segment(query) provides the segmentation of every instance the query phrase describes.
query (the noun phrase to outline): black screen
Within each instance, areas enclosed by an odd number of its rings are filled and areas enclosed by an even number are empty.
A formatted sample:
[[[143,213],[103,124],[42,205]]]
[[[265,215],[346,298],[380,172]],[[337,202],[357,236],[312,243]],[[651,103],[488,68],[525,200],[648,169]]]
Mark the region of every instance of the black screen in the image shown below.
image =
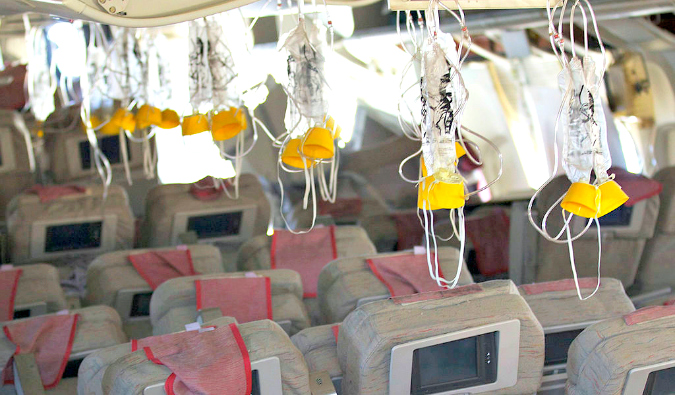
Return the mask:
[[[563,332],[546,334],[545,337],[545,366],[566,363],[569,348],[574,339],[584,330],[582,329]]]
[[[633,207],[628,207],[624,205],[606,214],[598,219],[601,226],[629,226],[632,217]]]
[[[21,310],[15,310],[13,314],[13,319],[27,318],[31,316],[30,315],[31,310],[29,309],[23,309]]]
[[[150,301],[152,296],[152,292],[145,293],[134,294],[130,313],[130,317],[149,316],[150,310]]]
[[[670,395],[675,394],[675,367],[671,368],[655,371],[650,373],[644,390],[642,395]]]
[[[46,228],[45,252],[47,253],[80,249],[97,248],[101,246],[101,238],[103,221],[98,222],[84,223],[65,225],[50,226]]]
[[[239,212],[235,212],[202,216],[196,217],[190,217],[188,220],[187,231],[194,231],[199,239],[223,237],[228,236],[239,235],[243,214],[240,210]]]
[[[411,394],[431,394],[492,383],[497,380],[497,364],[498,358],[497,354],[496,341],[497,331],[478,336],[414,350],[413,357],[411,388]]]
[[[97,139],[99,147],[110,163],[111,164],[116,164],[121,162],[121,154],[119,136],[108,136]],[[81,162],[81,167],[84,171],[92,168],[92,154],[90,144],[88,140],[86,140],[79,143],[79,147]],[[127,146],[127,156],[128,160],[131,160],[131,152],[128,139],[125,138]]]
[[[74,378],[78,376],[78,371],[81,364],[83,360],[83,358],[81,359],[69,360],[66,365],[62,378]]]
[[[252,370],[252,388],[251,395],[261,395],[261,391],[260,387],[259,376],[258,370]]]
[[[3,161],[2,156],[1,145],[0,148],[0,166],[4,165],[3,164]]]

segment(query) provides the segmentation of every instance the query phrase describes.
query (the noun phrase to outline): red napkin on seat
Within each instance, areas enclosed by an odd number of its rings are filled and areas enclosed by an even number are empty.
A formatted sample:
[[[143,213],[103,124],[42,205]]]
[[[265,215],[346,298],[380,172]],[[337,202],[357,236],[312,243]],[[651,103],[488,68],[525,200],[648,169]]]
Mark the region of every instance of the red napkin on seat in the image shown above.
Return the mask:
[[[212,308],[219,308],[224,316],[230,316],[236,318],[237,322],[243,323],[265,319],[273,319],[270,278],[265,277],[227,278],[195,280],[197,310]]]
[[[0,320],[5,321],[9,321],[13,319],[14,315],[14,307],[17,288],[19,279],[22,273],[22,269],[14,269],[10,270],[0,270]]]
[[[447,288],[438,286],[435,281],[431,279],[429,272],[426,255],[415,255],[410,253],[408,254],[398,255],[367,259],[368,265],[373,273],[388,289],[392,297],[408,295],[424,292],[439,291]],[[443,276],[442,272],[439,267],[439,275]]]
[[[217,184],[217,180],[210,176],[208,176],[192,184],[190,188],[190,192],[192,196],[199,200],[206,201],[215,200],[223,194],[223,187],[221,184]]]
[[[191,255],[189,250],[167,250],[163,251],[152,251],[139,254],[129,255],[128,258],[131,262],[133,266],[141,276],[151,287],[154,290],[164,282],[173,278],[199,274],[194,269]]]
[[[565,279],[561,280],[528,284],[521,285],[521,287],[527,295],[535,295],[550,292],[556,292],[574,290],[576,289],[576,285],[573,279]],[[581,278],[578,280],[580,289],[590,288],[593,289],[597,286],[597,278]]]
[[[3,327],[4,335],[17,347],[14,355],[34,353],[44,388],[49,389],[56,387],[60,381],[71,353],[78,319],[77,313],[69,315],[52,315],[40,316],[9,324]],[[13,358],[11,358],[3,371],[3,384],[13,384]]]
[[[252,376],[250,359],[246,345],[235,323],[211,330],[202,332],[192,331],[148,338],[138,342],[136,346],[142,348],[150,361],[168,367],[172,372],[165,382],[166,395],[211,394],[250,395],[252,386]]]
[[[300,274],[302,281],[305,298],[317,298],[318,281],[319,275],[323,267],[328,263],[337,258],[337,251],[335,237],[335,226],[328,227],[315,227],[311,232],[304,234],[294,234],[287,230],[275,230],[272,241],[271,250],[271,269],[285,268],[294,270]]]
[[[609,173],[615,175],[615,180],[621,187],[624,192],[629,196],[629,200],[625,204],[628,208],[643,200],[646,200],[661,193],[663,187],[661,183],[657,181],[641,175],[630,173],[623,169],[622,168],[610,168]]]
[[[30,188],[26,192],[38,195],[41,203],[47,203],[51,201],[65,196],[77,194],[82,194],[86,192],[86,188],[80,186],[74,185],[65,185],[43,186],[38,184]]]

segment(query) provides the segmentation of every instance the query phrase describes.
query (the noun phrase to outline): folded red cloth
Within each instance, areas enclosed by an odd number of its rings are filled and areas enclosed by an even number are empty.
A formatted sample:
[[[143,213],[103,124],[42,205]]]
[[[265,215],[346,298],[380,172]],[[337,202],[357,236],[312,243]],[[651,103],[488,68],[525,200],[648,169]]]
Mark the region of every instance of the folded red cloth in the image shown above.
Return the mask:
[[[173,278],[198,274],[194,269],[191,255],[189,250],[167,250],[163,251],[152,251],[139,254],[129,255],[128,258],[141,277],[150,285],[153,290],[166,281]]]
[[[17,346],[14,355],[34,353],[44,388],[51,389],[58,385],[62,377],[72,349],[78,317],[77,313],[68,315],[52,315],[40,316],[12,323],[3,327],[5,335],[9,341]],[[3,383],[8,384],[13,384],[13,358],[11,358],[3,371]]]
[[[195,280],[197,310],[212,308],[219,308],[224,316],[230,316],[236,318],[238,323],[243,323],[265,319],[273,319],[270,278],[265,277],[227,278]]]
[[[441,299],[462,296],[482,292],[482,287],[478,284],[469,284],[471,285],[459,286],[455,288],[439,291],[427,292],[397,297],[393,297],[392,301],[396,304],[402,305],[424,301]]]
[[[623,169],[619,168],[610,168],[609,173],[615,175],[615,180],[621,187],[624,192],[629,196],[629,200],[624,204],[629,207],[630,207],[643,200],[648,199],[659,194],[662,190],[663,187],[661,183],[657,181],[641,175],[630,173]]]
[[[191,195],[199,200],[205,201],[214,200],[221,196],[223,192],[223,185],[219,183],[222,180],[218,180],[210,176],[208,176],[192,184],[190,188]]]
[[[573,279],[564,279],[555,281],[536,283],[522,285],[521,287],[527,295],[533,295],[551,292],[555,292],[575,290],[576,289],[576,285]],[[594,289],[597,285],[597,278],[581,278],[578,280],[580,289],[587,289],[589,288]]]
[[[336,324],[331,327],[331,329],[333,333],[336,343],[338,342],[339,331],[340,329],[340,324]]]
[[[272,269],[284,268],[294,270],[300,274],[302,281],[305,298],[315,298],[317,294],[319,274],[326,264],[337,258],[337,251],[335,237],[335,226],[315,227],[311,232],[304,234],[294,234],[287,230],[275,230],[272,241],[270,261]]]
[[[22,269],[13,269],[9,270],[0,270],[0,320],[5,321],[9,321],[13,319],[14,315],[14,307],[17,288],[19,279],[22,273]]]
[[[82,194],[86,192],[86,188],[80,186],[74,185],[66,185],[44,186],[38,184],[30,188],[26,192],[38,195],[41,203],[47,203],[62,197],[65,196],[77,194]]]
[[[411,252],[406,254],[367,259],[367,262],[372,272],[388,289],[392,297],[408,295],[424,292],[439,291],[447,288],[436,285],[438,284],[430,278],[426,255],[415,255]],[[441,269],[439,267],[439,276],[444,277]],[[433,262],[435,256],[432,254],[431,258]]]
[[[137,341],[136,346],[142,348],[149,360],[157,364],[165,365],[172,373],[165,382],[166,395],[212,394],[250,395],[252,387],[252,376],[250,358],[246,346],[236,324],[229,325],[202,332],[193,331],[153,337]]]
[[[482,275],[488,276],[492,276],[503,273],[507,273],[509,269],[509,218],[504,210],[500,208],[496,208],[490,212],[484,215],[467,217],[465,223],[466,233],[472,244],[476,253],[476,261],[478,269]]]
[[[658,319],[661,318],[675,315],[675,306],[652,306],[643,308],[635,311],[629,314],[623,316],[625,324],[629,326]]]

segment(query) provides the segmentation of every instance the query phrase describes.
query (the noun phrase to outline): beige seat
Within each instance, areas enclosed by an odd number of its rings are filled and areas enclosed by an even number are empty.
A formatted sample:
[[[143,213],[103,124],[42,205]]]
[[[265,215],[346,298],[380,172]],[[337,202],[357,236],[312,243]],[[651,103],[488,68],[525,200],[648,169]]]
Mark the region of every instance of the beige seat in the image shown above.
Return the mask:
[[[288,395],[306,395],[311,393],[309,372],[300,352],[295,348],[286,334],[277,324],[269,320],[263,320],[237,325],[248,351],[252,367],[257,363],[266,359],[275,358],[279,361],[282,392]],[[129,395],[136,394],[141,395],[148,386],[165,383],[171,372],[167,367],[155,364],[147,359],[142,350],[121,357],[107,367],[102,377],[102,393],[113,395]],[[218,326],[222,325],[217,319],[209,323]]]
[[[363,255],[371,255],[376,253],[376,249],[366,233],[361,227],[355,226],[337,226],[334,231],[337,256],[339,258],[355,257]],[[238,266],[239,270],[257,270],[270,269],[272,265],[270,264],[272,237],[262,235],[251,239],[241,247],[238,253]],[[317,298],[306,298],[304,301],[314,324],[322,323],[321,318],[321,314]]]
[[[491,363],[497,363],[499,372],[494,386],[482,393],[499,394],[517,394],[534,393],[539,386],[544,359],[544,337],[542,328],[512,282],[508,280],[498,280],[456,288],[452,290],[428,293],[373,302],[362,306],[351,312],[340,326],[337,343],[331,325],[306,329],[295,335],[292,340],[305,356],[310,371],[327,370],[334,379],[342,374],[341,393],[345,395],[358,394],[388,394],[411,393],[415,375],[412,361],[418,350],[441,345],[448,345],[467,344],[463,339],[477,339],[474,345],[482,343],[482,337],[498,331],[500,349],[494,354],[485,354],[485,365],[482,358],[470,358],[473,352],[482,353],[483,348],[468,347],[461,357],[450,359],[457,361],[457,370],[475,368],[479,371]],[[427,366],[430,360],[420,358],[417,367]],[[438,366],[443,372],[456,371],[450,366]],[[450,379],[445,376],[435,376],[439,383]],[[460,385],[456,390],[470,390]],[[510,343],[514,348],[501,348]],[[460,361],[469,361],[466,367]],[[491,359],[498,354],[498,360]]]
[[[25,136],[21,132],[17,121],[17,117],[21,117],[18,112],[5,110],[0,110],[0,156],[2,160],[0,164],[0,184],[2,188],[0,192],[0,220],[5,220],[6,209],[11,199],[23,191],[31,187],[35,182],[35,176],[31,171]]]
[[[47,264],[34,264],[21,266],[22,273],[17,284],[14,309],[16,318],[31,317],[37,315],[56,312],[68,308],[68,303],[59,282],[59,274],[56,268]]]
[[[672,385],[675,372],[675,338],[674,334],[675,320],[675,307],[654,306],[638,310],[626,316],[605,320],[590,326],[575,339],[570,348],[567,369],[568,374],[567,393],[572,395],[661,394],[672,393]],[[654,387],[652,392],[645,389],[651,380]],[[651,375],[652,371],[661,371]]]
[[[127,342],[127,338],[121,328],[121,321],[115,310],[106,306],[93,306],[87,308],[72,310],[71,313],[79,315],[69,361],[80,361],[94,351]],[[78,378],[63,378],[57,387],[46,391],[47,394],[71,395],[77,392]],[[0,362],[3,367],[15,351],[15,347],[2,333],[0,337]],[[0,386],[0,395],[12,395],[16,393],[13,385]]]
[[[523,285],[519,287],[519,291],[544,329],[546,341],[544,375],[541,387],[537,393],[541,395],[563,394],[567,378],[565,366],[569,346],[576,336],[588,326],[599,321],[622,316],[635,310],[620,281],[609,278],[602,278],[600,287],[594,296],[584,301],[579,299],[573,280],[562,280],[551,282]],[[597,279],[592,278],[585,278],[580,280],[582,296],[587,296],[595,289]]]
[[[403,252],[387,253],[338,259],[326,265],[319,276],[318,297],[319,305],[324,323],[333,323],[343,321],[349,313],[356,309],[361,304],[380,299],[388,298],[390,294],[387,288],[370,270],[367,260],[373,258],[404,255],[412,252]],[[438,250],[440,270],[451,279],[457,269],[459,250],[449,247],[445,247]],[[464,264],[458,284],[463,285],[473,283],[471,275]]]
[[[235,229],[232,235],[226,236],[202,237],[200,241],[207,241],[219,247],[224,254],[223,258],[228,271],[235,271],[234,260],[227,257],[229,253],[235,254],[240,245],[252,237],[266,234],[270,215],[270,206],[259,180],[253,174],[243,174],[239,181],[240,196],[238,200],[231,199],[224,193],[215,199],[206,201],[199,200],[190,194],[191,184],[171,184],[159,185],[150,190],[146,198],[146,215],[142,230],[142,245],[146,247],[158,247],[182,244],[180,236],[189,232],[189,219],[212,215],[231,213],[236,216],[240,213],[242,217],[239,229]]]
[[[104,188],[99,185],[88,185],[85,193],[64,196],[42,204],[37,195],[24,193],[15,197],[8,207],[8,225],[12,263],[22,263],[47,260],[53,263],[71,263],[74,257],[89,257],[89,261],[97,254],[115,250],[132,248],[135,230],[134,221],[128,202],[127,194],[123,188],[113,185],[109,187],[107,197],[103,196]],[[86,228],[73,231],[68,225],[81,225]],[[69,247],[63,244],[69,241],[83,243]]]
[[[80,366],[78,374],[78,393],[89,395],[103,395],[102,380],[106,370],[109,366],[119,359],[127,355],[132,353],[131,343],[129,342],[94,351],[85,358]],[[235,319],[231,317],[222,317],[206,323],[210,325],[222,326],[237,323]]]
[[[631,208],[629,225],[601,226],[602,236],[602,275],[618,279],[627,287],[634,283],[639,264],[647,240],[653,236],[659,210],[659,196],[654,196],[639,202]],[[533,278],[537,282],[549,281],[570,278],[571,274],[568,245],[552,243],[537,234],[536,254],[533,255],[534,261],[524,267],[533,267],[535,271]],[[597,275],[598,245],[596,227],[591,227],[585,235],[573,243],[575,254],[576,269],[580,277],[593,277]],[[566,177],[562,176],[553,180],[542,192],[535,205],[540,220],[549,207],[566,192],[570,185]],[[560,214],[561,208],[557,206],[549,217],[547,229],[555,234],[564,225]],[[576,216],[572,222],[573,234],[584,228],[586,219]]]
[[[673,272],[672,257],[675,251],[675,167],[670,167],[661,170],[655,174],[653,178],[662,183],[663,189],[660,195],[660,207],[655,230],[653,237],[647,241],[642,256],[637,276],[637,283],[641,289],[646,290],[667,286],[675,288],[675,276]]]
[[[98,257],[87,267],[87,292],[85,298],[86,303],[91,305],[100,304],[107,305],[115,308],[121,316],[128,334],[136,338],[149,336],[152,332],[148,312],[150,296],[153,290],[135,269],[127,257],[132,254],[139,254],[151,251],[174,250],[173,246],[168,248],[127,250],[111,252]],[[194,269],[197,273],[204,274],[223,273],[221,254],[218,249],[209,245],[188,245]],[[137,306],[133,306],[135,297]]]
[[[158,335],[176,332],[183,330],[185,325],[197,321],[195,279],[239,278],[246,277],[246,272],[228,273],[181,277],[166,281],[157,288],[152,296],[150,307],[150,315],[154,335]],[[302,283],[298,273],[288,269],[252,271],[258,276],[270,277],[273,318],[291,334],[310,326],[310,320],[302,301]]]

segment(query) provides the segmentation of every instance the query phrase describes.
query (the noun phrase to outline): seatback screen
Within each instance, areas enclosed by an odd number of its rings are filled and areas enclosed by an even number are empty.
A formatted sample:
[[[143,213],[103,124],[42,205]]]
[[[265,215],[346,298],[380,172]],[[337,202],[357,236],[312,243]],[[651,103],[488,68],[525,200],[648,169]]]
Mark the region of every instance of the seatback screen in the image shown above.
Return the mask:
[[[670,368],[664,369],[652,372],[649,375],[642,395],[669,395],[675,393],[675,366]]]
[[[187,231],[194,231],[197,235],[198,239],[204,239],[231,236],[235,236],[239,234],[242,222],[243,212],[239,211],[235,212],[189,217],[187,224]]]
[[[150,301],[152,296],[152,292],[145,293],[138,293],[133,295],[132,304],[130,313],[130,317],[136,317],[149,316],[150,312]]]
[[[111,164],[116,164],[120,163],[122,158],[119,136],[108,136],[97,139],[99,147],[110,163]],[[90,144],[88,140],[86,140],[79,143],[79,147],[82,170],[88,170],[92,168],[92,153]],[[124,138],[127,145],[127,156],[128,160],[131,160],[131,152],[128,139]]]
[[[623,205],[612,211],[604,215],[598,219],[601,226],[629,226],[631,221],[633,210],[633,206],[629,207]]]
[[[472,387],[496,382],[497,376],[497,366],[498,358],[496,344],[497,331],[477,336],[436,345],[418,349],[413,351],[413,356],[411,388],[411,394],[433,394],[458,389]]]
[[[71,224],[50,226],[46,228],[45,243],[44,253],[48,253],[73,250],[97,248],[101,247],[103,221],[94,222]]]
[[[546,334],[545,337],[545,366],[566,363],[569,348],[574,339],[584,330],[582,328],[577,330],[572,330],[563,332]]]

